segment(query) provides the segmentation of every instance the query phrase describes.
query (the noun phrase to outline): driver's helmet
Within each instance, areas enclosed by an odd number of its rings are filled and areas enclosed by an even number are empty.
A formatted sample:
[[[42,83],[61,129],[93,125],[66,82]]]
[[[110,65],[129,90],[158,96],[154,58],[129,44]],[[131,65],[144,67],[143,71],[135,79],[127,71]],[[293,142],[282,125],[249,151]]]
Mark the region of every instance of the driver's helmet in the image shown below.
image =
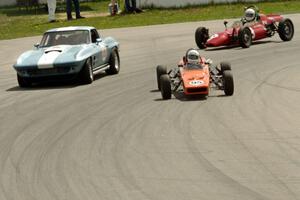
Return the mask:
[[[255,10],[253,8],[249,8],[245,10],[245,18],[247,22],[249,22],[254,21],[256,14]]]
[[[199,64],[200,62],[200,55],[199,51],[198,51],[194,49],[190,49],[192,50],[188,50],[186,57],[188,65],[189,64]]]

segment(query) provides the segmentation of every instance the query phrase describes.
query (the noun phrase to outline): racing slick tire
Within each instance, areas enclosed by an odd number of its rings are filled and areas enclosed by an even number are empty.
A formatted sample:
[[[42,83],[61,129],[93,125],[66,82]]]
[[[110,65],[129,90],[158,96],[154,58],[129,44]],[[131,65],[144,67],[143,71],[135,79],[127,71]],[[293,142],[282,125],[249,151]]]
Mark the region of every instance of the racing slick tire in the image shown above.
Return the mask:
[[[18,74],[17,73],[17,78],[19,86],[20,87],[24,88],[29,87],[33,84],[32,83],[29,78],[23,77],[22,77]]]
[[[164,100],[169,99],[171,99],[171,93],[172,95],[171,86],[171,82],[169,77],[168,74],[165,74],[160,76],[161,92],[162,97]]]
[[[205,49],[206,47],[206,41],[208,40],[209,36],[208,29],[207,29],[204,27],[200,27],[196,29],[195,36],[195,41],[197,45],[200,49]]]
[[[239,43],[241,46],[241,47],[245,48],[249,48],[251,46],[252,42],[252,35],[251,30],[247,27],[245,27],[241,29],[238,36],[239,42]]]
[[[90,84],[92,83],[94,79],[92,67],[91,61],[92,60],[88,59],[85,64],[81,71],[81,77],[80,77],[83,84]]]
[[[224,88],[224,92],[226,96],[230,96],[233,95],[234,91],[234,83],[232,74],[230,70],[225,70],[223,73],[223,80]]]
[[[110,67],[106,70],[106,73],[110,75],[114,74],[118,74],[120,70],[120,58],[118,52],[116,48],[115,47],[112,51],[112,52],[109,59],[109,63],[108,63]]]
[[[167,67],[162,65],[158,65],[156,68],[157,80],[158,90],[161,90],[160,79],[161,76],[165,74],[167,74]]]
[[[280,37],[283,41],[288,41],[292,40],[292,39],[294,35],[294,26],[291,20],[287,18],[279,22],[278,28],[278,32]]]
[[[222,74],[225,70],[231,70],[231,64],[228,62],[221,62],[220,65],[221,70]]]

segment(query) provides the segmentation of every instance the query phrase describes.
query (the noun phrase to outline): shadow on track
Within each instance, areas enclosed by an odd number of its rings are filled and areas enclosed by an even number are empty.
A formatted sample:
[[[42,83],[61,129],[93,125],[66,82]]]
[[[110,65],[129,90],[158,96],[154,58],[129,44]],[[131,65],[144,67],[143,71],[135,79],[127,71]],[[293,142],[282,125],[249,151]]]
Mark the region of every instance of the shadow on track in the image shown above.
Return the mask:
[[[170,100],[175,99],[183,102],[194,101],[204,101],[208,99],[209,98],[219,98],[228,97],[224,94],[211,94],[207,96],[208,95],[186,95],[181,91],[176,92],[172,93],[175,98],[171,98]],[[150,93],[154,93],[159,92],[160,94],[160,91],[156,89],[152,90],[150,90]],[[161,98],[157,98],[153,100],[156,101],[168,101]]]
[[[84,84],[83,85],[77,76],[76,78],[70,79],[69,80],[49,81],[33,83],[34,84],[30,87],[23,88],[18,86],[13,87],[6,90],[8,92],[22,91],[41,90],[63,89],[67,89],[74,88],[79,86],[83,86]],[[99,73],[101,74],[94,75],[94,81],[96,81],[105,77],[110,76],[105,73]]]
[[[225,50],[229,50],[233,49],[236,50],[245,49],[243,48],[237,44],[237,45],[222,46],[220,47],[214,47],[206,49],[204,50],[207,51],[214,51]],[[250,49],[251,47],[251,46],[260,45],[260,44],[275,43],[282,43],[282,41],[274,41],[269,40],[265,41],[255,41],[251,44]]]

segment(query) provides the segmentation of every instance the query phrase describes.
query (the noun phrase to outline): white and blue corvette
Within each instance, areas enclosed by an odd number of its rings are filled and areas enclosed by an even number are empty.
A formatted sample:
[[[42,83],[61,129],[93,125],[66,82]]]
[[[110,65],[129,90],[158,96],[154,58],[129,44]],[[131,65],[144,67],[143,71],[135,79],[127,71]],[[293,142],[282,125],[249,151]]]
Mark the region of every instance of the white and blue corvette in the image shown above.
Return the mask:
[[[67,27],[52,29],[44,33],[40,44],[35,45],[35,49],[24,53],[18,58],[17,63],[13,66],[17,72],[18,83],[20,87],[27,87],[31,86],[33,82],[37,82],[50,79],[53,80],[79,77],[82,82],[86,84],[92,83],[96,73],[104,71],[109,74],[116,74],[120,71],[119,43],[111,37],[101,38],[97,31],[94,27],[78,26],[74,27]]]

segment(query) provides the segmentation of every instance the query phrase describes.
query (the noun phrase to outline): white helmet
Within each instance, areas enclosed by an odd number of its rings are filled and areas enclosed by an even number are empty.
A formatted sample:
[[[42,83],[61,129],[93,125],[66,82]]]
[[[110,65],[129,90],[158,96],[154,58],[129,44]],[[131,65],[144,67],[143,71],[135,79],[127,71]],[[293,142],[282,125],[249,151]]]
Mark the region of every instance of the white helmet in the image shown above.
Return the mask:
[[[190,64],[199,64],[200,60],[200,54],[197,50],[193,49],[190,50],[189,49],[186,55],[187,63]]]
[[[256,13],[254,9],[250,8],[248,8],[247,10],[246,8],[245,14],[245,18],[247,22],[250,22],[254,20],[255,18]]]

